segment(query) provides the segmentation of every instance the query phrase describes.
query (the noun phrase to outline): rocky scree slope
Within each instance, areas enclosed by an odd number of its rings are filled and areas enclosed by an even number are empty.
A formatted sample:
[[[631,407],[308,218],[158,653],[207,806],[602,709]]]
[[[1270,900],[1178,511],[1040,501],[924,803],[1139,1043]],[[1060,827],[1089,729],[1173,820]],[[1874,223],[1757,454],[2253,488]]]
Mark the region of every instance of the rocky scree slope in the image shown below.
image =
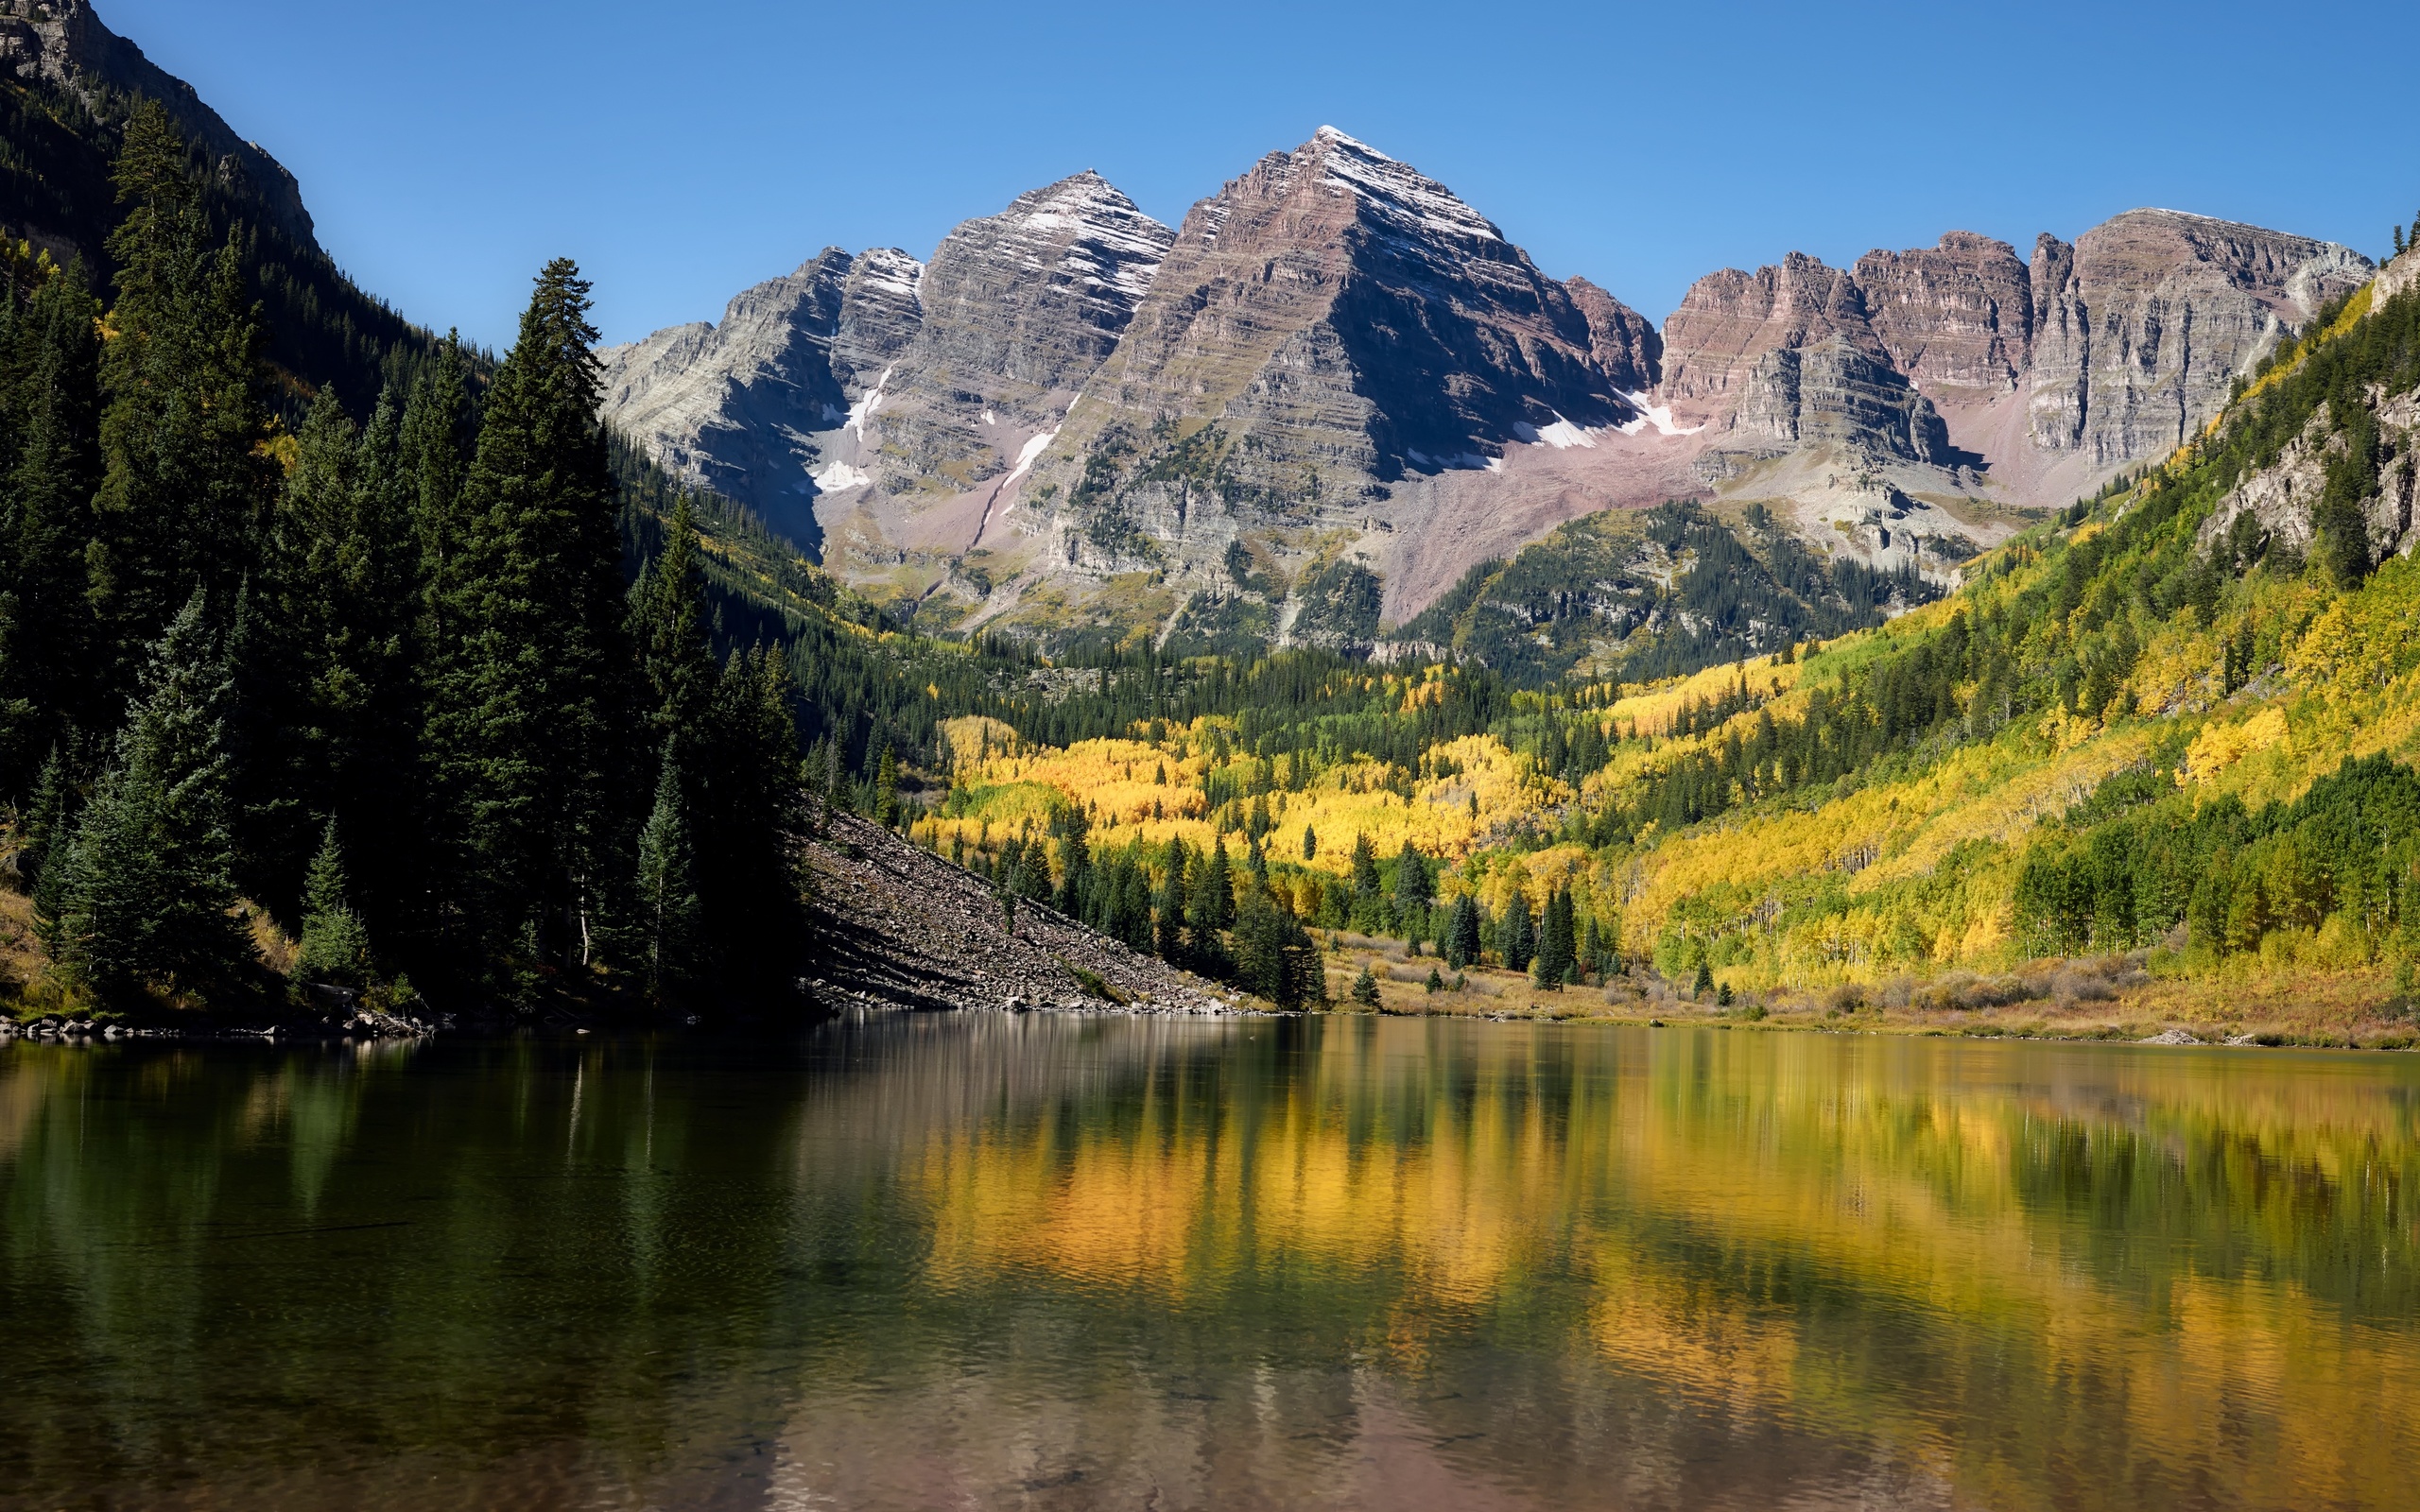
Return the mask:
[[[827,837],[804,848],[821,952],[821,976],[814,984],[821,1006],[838,1009],[858,1000],[872,1005],[923,1008],[1000,1007],[1103,1009],[1121,1005],[1164,1012],[1219,1012],[1251,1003],[1236,993],[1143,955],[1044,906],[1020,900],[1013,922],[981,879],[856,816],[835,812]],[[1090,972],[1107,997],[1075,973]]]

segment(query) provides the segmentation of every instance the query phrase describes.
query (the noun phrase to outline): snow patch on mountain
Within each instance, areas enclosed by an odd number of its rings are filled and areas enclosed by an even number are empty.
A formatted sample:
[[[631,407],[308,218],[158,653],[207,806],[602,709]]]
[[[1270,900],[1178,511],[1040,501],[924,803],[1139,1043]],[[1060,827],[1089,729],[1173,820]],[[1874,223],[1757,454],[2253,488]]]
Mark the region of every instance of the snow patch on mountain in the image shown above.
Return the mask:
[[[845,461],[833,460],[810,472],[809,475],[820,492],[830,493],[869,484],[872,480],[870,475]]]
[[[872,388],[849,407],[844,427],[862,438],[866,422],[874,413],[882,402],[884,389],[894,369],[886,368]]]
[[[1058,436],[1058,430],[1054,428],[1030,438],[1020,450],[1012,469],[1000,486],[1004,489],[1013,485],[1029,471],[1033,463]]]
[[[1589,430],[1576,425],[1556,411],[1554,422],[1545,427],[1534,427],[1523,422],[1514,427],[1517,438],[1530,445],[1546,445],[1557,450],[1566,450],[1574,448],[1596,449],[1596,444]]]
[[[1313,138],[1312,149],[1322,155],[1325,181],[1356,194],[1372,215],[1398,234],[1417,238],[1501,244],[1505,241],[1499,229],[1433,180],[1332,127],[1322,125]]]
[[[1623,392],[1622,396],[1639,409],[1638,417],[1615,427],[1625,435],[1637,435],[1651,425],[1660,436],[1679,437],[1698,434],[1706,428],[1703,424],[1690,427],[1679,427],[1674,424],[1669,405],[1653,405],[1645,394]]]

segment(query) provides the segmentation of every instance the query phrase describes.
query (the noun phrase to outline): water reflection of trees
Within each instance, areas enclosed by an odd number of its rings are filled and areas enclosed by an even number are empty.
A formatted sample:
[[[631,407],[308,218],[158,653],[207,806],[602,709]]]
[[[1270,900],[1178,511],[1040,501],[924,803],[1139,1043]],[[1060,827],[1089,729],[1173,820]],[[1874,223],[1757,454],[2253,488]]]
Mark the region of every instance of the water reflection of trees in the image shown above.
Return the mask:
[[[1048,1503],[1456,1499],[1477,1503],[1772,1503],[1812,1485],[1894,1503],[2274,1505],[2392,1501],[2420,1398],[2413,1268],[2414,1080],[2400,1061],[1364,1020],[1199,1022],[986,1016],[888,1019],[821,1033],[799,1051],[540,1040],[380,1052],[15,1048],[0,1057],[0,1297],[10,1317],[0,1370],[21,1383],[0,1447],[0,1492],[182,1485],[195,1500],[477,1501],[508,1479],[568,1503],[617,1486],[688,1504],[775,1504],[791,1492],[999,1500],[1012,1485],[1082,1488],[1018,1496]]]

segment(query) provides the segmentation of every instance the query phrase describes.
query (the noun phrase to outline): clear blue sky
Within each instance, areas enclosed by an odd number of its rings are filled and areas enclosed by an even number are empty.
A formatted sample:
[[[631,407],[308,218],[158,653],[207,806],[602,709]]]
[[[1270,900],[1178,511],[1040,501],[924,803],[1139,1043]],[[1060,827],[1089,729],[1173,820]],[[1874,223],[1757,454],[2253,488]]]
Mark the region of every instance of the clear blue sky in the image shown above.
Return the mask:
[[[413,318],[503,345],[540,262],[567,252],[590,271],[609,340],[719,314],[730,293],[791,268],[823,246],[899,245],[923,257],[957,220],[995,211],[1022,190],[1091,166],[1167,222],[1259,157],[1332,123],[1447,183],[1558,277],[1582,272],[1660,321],[1701,273],[1772,261],[1795,248],[1841,264],[1876,246],[1923,246],[1954,227],[2030,245],[2141,204],[2191,210],[2345,241],[2375,257],[2420,201],[2420,6],[2067,3],[1512,5],[1222,3],[778,3],[774,0],[95,0],[101,15],[291,167],[337,262]]]

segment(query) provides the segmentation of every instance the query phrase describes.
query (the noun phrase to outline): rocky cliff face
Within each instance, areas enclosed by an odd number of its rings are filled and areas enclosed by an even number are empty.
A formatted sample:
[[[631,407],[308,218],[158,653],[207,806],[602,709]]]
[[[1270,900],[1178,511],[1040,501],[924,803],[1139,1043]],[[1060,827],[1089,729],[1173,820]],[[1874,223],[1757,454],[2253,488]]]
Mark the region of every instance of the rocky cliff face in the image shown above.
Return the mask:
[[[1717,483],[1737,474],[1747,461],[1781,455],[1802,444],[1831,442],[1912,462],[1945,466],[1950,453],[1945,428],[1928,399],[1912,386],[1879,333],[1860,279],[1795,251],[1781,264],[1748,274],[1727,269],[1699,281],[1668,324],[1664,396],[1674,408],[1705,417],[1717,440],[1699,465],[1699,476]],[[1904,338],[1919,327],[1903,284],[1883,308],[1890,329]]]
[[[1588,327],[1591,352],[1606,378],[1618,390],[1629,395],[1643,394],[1661,383],[1664,342],[1653,323],[1582,276],[1565,281],[1564,287]]]
[[[1759,360],[1772,351],[1802,349],[1837,336],[1877,358],[1885,355],[1868,321],[1863,292],[1851,275],[1803,253],[1790,252],[1778,266],[1765,266],[1751,274],[1726,268],[1697,281],[1665,326],[1662,396],[1678,409],[1707,416],[1722,414],[1737,402]]]
[[[2035,324],[2030,377],[2029,435],[2035,447],[2083,455],[2110,466],[2164,453],[2185,439],[2222,405],[2231,380],[2274,344],[2283,329],[2305,323],[2329,297],[2360,286],[2372,273],[2368,260],[2343,247],[2172,211],[2142,210],[2120,215],[2083,233],[2071,248],[2047,235],[2038,240],[2030,284]]]
[[[313,225],[294,176],[260,146],[244,140],[190,86],[153,64],[136,44],[113,33],[99,21],[88,0],[0,0],[0,77],[44,80],[78,95],[88,107],[98,105],[101,91],[159,99],[188,139],[211,155],[222,179],[236,186],[298,245],[317,250]],[[21,227],[81,244],[80,227]]]
[[[698,323],[663,330],[637,343],[602,350],[604,419],[643,442],[666,472],[715,488],[810,546],[815,545],[813,472],[824,462],[822,434],[836,429],[915,335],[921,319],[916,291],[923,266],[895,249],[853,255],[828,248],[791,275],[752,287],[731,300],[719,325]]]
[[[600,353],[606,369],[604,418],[646,444],[662,467],[735,498],[810,550],[821,547],[828,496],[913,502],[955,494],[1009,470],[1031,435],[1047,432],[1082,381],[1115,344],[1172,234],[1089,171],[1021,197],[1000,215],[963,223],[945,239],[929,266],[892,248],[853,256],[830,248],[791,275],[748,289],[731,302],[720,324],[680,326]]]
[[[1001,214],[962,223],[942,243],[921,283],[922,323],[885,386],[874,443],[864,464],[891,494],[956,493],[1011,466],[999,443],[1003,434],[1054,429],[1078,387],[1117,345],[1169,247],[1174,232],[1144,214],[1098,174],[1088,171],[1021,196]]]
[[[2079,461],[2060,475],[2072,483],[2172,449],[2222,405],[2230,382],[2329,298],[2356,286],[2370,274],[2366,260],[2342,247],[2168,211],[2133,211],[2092,229],[2071,246],[2045,233],[2028,267],[2004,242],[1954,231],[1930,249],[1870,252],[1845,273],[1798,252],[1752,275],[1728,269],[1701,280],[1665,327],[1663,400],[1707,421],[1720,439],[1700,474],[1719,481],[1738,473],[1738,457],[1769,455],[1773,443],[1835,440],[1876,455],[1936,466],[1973,465],[1954,483],[1968,488],[1988,470],[2029,504],[2035,485],[2062,456]],[[1970,451],[1927,438],[1942,428],[1938,412],[1996,413],[2004,403],[2024,405],[2021,435],[1981,424],[1992,444]],[[1836,388],[1818,425],[1796,418],[1817,371]]]
[[[1187,215],[1150,293],[1037,472],[1027,497],[1044,501],[1073,561],[1111,571],[1141,563],[1214,564],[1241,533],[1257,527],[1296,536],[1264,542],[1282,556],[1305,543],[1302,534],[1382,517],[1393,485],[1449,471],[1489,469],[1511,448],[1550,440],[1560,445],[1638,418],[1623,390],[1651,383],[1659,352],[1648,323],[1590,284],[1575,290],[1547,278],[1499,230],[1432,180],[1329,127],[1291,152],[1272,153]],[[1320,617],[1325,607],[1293,604],[1288,613]]]
[[[1873,331],[1899,374],[1927,392],[1962,391],[1985,396],[2014,392],[2030,362],[2033,308],[2029,270],[2007,244],[1968,232],[1951,232],[1935,248],[1896,252],[1876,249],[1858,261],[1854,276],[1863,295]]]

